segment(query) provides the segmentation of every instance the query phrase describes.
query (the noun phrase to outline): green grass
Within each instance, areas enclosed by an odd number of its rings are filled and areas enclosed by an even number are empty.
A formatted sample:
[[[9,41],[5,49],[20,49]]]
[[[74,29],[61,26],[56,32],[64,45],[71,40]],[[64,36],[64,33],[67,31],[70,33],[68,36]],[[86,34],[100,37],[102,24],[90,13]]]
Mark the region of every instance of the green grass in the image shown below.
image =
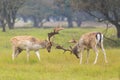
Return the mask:
[[[120,47],[115,48],[108,48],[109,44],[108,43],[107,45],[105,41],[105,46],[108,60],[109,63],[107,64],[104,63],[103,55],[102,55],[101,51],[100,51],[97,64],[93,66],[93,62],[95,57],[95,53],[91,50],[90,54],[89,63],[90,64],[85,64],[86,60],[86,51],[83,55],[83,64],[79,65],[79,60],[73,55],[68,52],[64,54],[62,50],[56,50],[55,47],[53,47],[51,53],[49,53],[44,49],[40,49],[41,59],[40,63],[33,51],[30,55],[30,60],[31,61],[27,62],[26,57],[26,52],[24,51],[14,60],[16,61],[12,61],[11,57],[12,53],[11,45],[10,42],[10,38],[14,36],[21,35],[31,35],[41,39],[46,39],[47,35],[47,33],[52,31],[52,29],[37,29],[33,28],[31,29],[27,29],[19,28],[21,29],[10,30],[5,33],[1,32],[0,33],[0,76],[0,80],[120,80]],[[55,36],[55,38],[53,38],[53,41],[67,47],[70,45],[67,41],[71,39],[74,32],[74,34],[76,39],[79,39],[80,35],[81,35],[84,33],[92,31],[104,31],[104,28],[91,28],[87,29],[83,28],[76,28],[72,29],[66,29],[62,31],[60,31],[60,34]],[[115,30],[111,28],[108,33],[108,37],[110,34],[115,35]]]

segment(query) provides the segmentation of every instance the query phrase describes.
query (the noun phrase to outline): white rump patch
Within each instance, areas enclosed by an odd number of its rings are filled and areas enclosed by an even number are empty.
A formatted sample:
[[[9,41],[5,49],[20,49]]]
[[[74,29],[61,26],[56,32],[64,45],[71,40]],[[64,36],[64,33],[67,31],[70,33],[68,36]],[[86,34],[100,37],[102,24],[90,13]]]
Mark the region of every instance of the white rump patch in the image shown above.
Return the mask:
[[[101,35],[99,34],[97,34],[97,43],[101,42],[99,41],[102,40],[101,37]]]
[[[101,42],[103,42],[103,34],[101,34]]]

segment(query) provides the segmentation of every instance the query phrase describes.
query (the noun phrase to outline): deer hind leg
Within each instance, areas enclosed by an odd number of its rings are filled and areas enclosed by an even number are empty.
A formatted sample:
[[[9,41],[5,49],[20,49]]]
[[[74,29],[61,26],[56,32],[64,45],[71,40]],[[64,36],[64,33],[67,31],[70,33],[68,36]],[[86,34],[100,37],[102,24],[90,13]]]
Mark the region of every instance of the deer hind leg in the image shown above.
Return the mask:
[[[87,49],[87,59],[86,63],[88,64],[89,56],[89,49]]]
[[[105,50],[102,43],[101,43],[100,47],[102,50],[104,57],[106,63],[108,63]]]
[[[96,55],[94,62],[94,64],[96,64],[98,57],[98,52],[99,52],[96,46],[92,49],[95,51]]]
[[[40,56],[39,51],[37,51],[35,52],[37,57],[38,57],[38,58],[40,62]]]

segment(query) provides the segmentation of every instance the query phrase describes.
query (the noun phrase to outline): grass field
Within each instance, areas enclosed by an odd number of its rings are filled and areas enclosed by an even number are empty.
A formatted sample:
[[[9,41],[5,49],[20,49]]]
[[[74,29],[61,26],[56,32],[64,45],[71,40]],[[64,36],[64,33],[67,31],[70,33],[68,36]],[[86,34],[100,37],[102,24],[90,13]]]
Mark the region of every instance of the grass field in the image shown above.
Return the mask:
[[[108,60],[108,64],[106,64],[104,63],[104,59],[102,54],[101,51],[100,51],[97,64],[93,66],[93,62],[95,57],[95,53],[91,50],[90,55],[89,64],[85,64],[86,58],[86,53],[83,54],[83,64],[79,65],[79,60],[73,55],[68,52],[64,54],[63,55],[63,51],[59,50],[56,50],[55,47],[53,47],[51,53],[49,53],[44,49],[40,49],[41,57],[41,61],[39,61],[33,51],[30,55],[30,60],[31,61],[27,62],[26,57],[26,52],[24,51],[14,60],[16,61],[12,61],[11,57],[12,53],[11,45],[10,42],[10,38],[14,36],[21,35],[31,35],[41,39],[46,39],[47,37],[47,33],[52,31],[52,29],[42,29],[36,28],[38,29],[33,28],[27,29],[20,28],[18,29],[10,30],[5,33],[1,32],[0,33],[0,76],[0,80],[120,80],[120,47],[115,48],[115,47],[110,48],[109,46],[110,45],[105,42],[105,46]],[[53,41],[67,47],[70,45],[67,41],[71,39],[73,34],[74,34],[76,39],[79,39],[80,35],[87,32],[94,31],[104,31],[104,28],[91,28],[85,29],[87,28],[76,28],[72,29],[66,29],[60,32],[60,34],[55,36],[55,38],[53,38]],[[110,29],[108,33],[108,37],[109,35],[113,35],[114,37],[115,31],[114,29]]]

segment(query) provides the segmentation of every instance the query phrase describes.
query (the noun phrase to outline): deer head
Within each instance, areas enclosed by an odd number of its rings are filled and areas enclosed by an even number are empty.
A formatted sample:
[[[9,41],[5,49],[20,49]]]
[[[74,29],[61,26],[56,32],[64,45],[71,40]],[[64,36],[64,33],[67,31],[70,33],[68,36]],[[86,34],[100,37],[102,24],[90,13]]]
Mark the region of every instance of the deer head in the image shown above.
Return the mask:
[[[63,47],[63,46],[58,45],[57,44],[56,49],[60,49],[64,51],[63,53],[66,53],[64,52],[68,51],[73,54],[78,58],[80,57],[78,55],[79,51],[78,53],[77,48],[72,48],[71,45],[69,49]]]
[[[77,44],[75,44],[75,46],[74,47],[70,46],[68,47],[70,48],[65,48],[62,46],[58,45],[57,44],[56,49],[60,49],[64,51],[63,53],[65,53],[67,51],[71,52],[70,53],[75,55],[77,59],[78,57],[79,59],[79,54],[78,56],[79,52],[79,48]],[[78,42],[74,39],[73,41],[73,39],[68,42],[73,43],[77,43]]]
[[[79,58],[79,54],[78,56],[79,52],[79,48],[76,44],[72,49],[71,45],[70,47],[72,54],[73,54],[77,57],[75,58]]]

